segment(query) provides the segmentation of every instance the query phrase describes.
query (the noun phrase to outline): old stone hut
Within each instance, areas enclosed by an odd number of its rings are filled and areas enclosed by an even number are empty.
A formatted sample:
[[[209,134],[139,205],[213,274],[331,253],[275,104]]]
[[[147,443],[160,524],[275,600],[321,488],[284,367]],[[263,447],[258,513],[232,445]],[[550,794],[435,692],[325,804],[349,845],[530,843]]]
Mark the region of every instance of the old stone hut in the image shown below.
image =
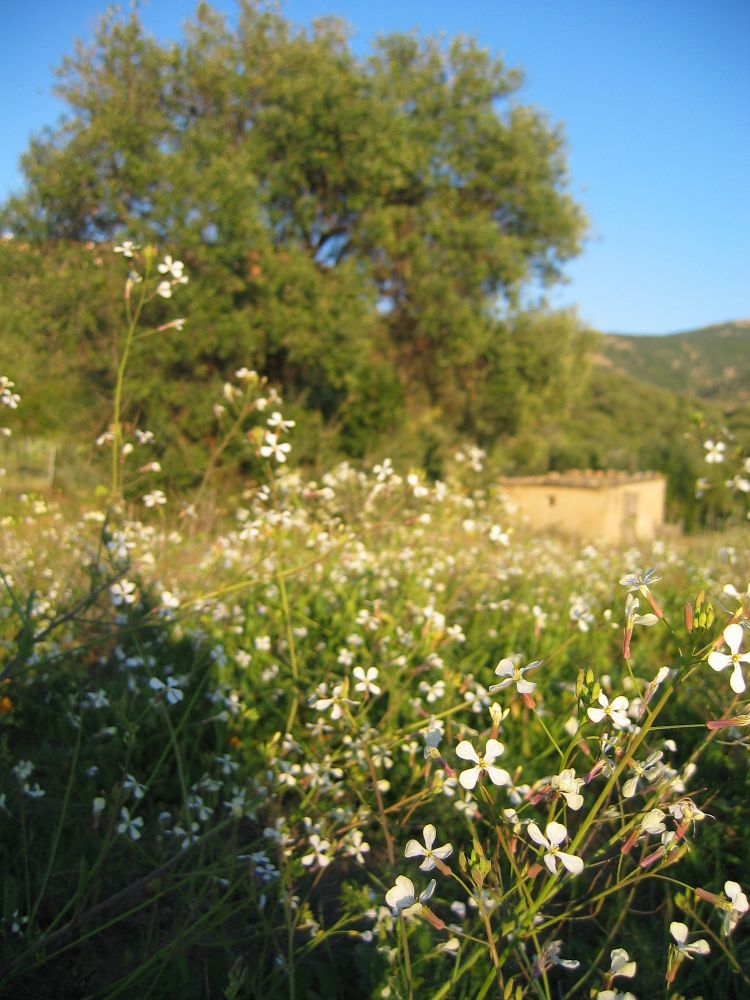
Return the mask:
[[[566,535],[609,544],[627,543],[654,538],[664,526],[666,481],[663,476],[652,472],[630,473],[618,471],[569,470],[571,471],[534,476],[504,477],[499,480],[502,491],[534,529],[555,531]]]

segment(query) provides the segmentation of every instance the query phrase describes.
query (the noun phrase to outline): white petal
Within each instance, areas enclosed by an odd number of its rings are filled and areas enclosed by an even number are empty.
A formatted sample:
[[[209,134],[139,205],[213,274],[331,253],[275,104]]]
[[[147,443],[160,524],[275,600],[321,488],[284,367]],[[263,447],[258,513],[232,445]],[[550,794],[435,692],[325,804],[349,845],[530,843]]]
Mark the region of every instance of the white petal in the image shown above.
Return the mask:
[[[740,664],[736,663],[730,679],[730,687],[736,694],[740,694],[744,692],[746,687]]]
[[[532,840],[541,846],[548,848],[551,846],[548,841],[544,836],[536,823],[530,822],[527,828],[528,833]]]
[[[688,926],[681,922],[673,921],[670,925],[670,933],[678,944],[679,945],[683,945],[687,938],[688,934]]]
[[[425,845],[428,851],[432,849],[436,836],[436,830],[435,826],[431,824],[427,824],[423,829],[423,836]]]
[[[548,853],[544,857],[544,861],[546,865],[552,874],[556,874],[557,868],[556,860],[556,856]]]
[[[463,740],[456,746],[456,755],[462,759],[472,761],[478,764],[479,762],[479,758],[471,743],[467,740]]]
[[[395,885],[386,893],[385,898],[388,905],[397,912],[401,911],[405,907],[411,905],[414,901],[414,886],[412,881],[407,877],[403,875],[397,876]]]
[[[723,670],[732,663],[732,658],[728,655],[714,650],[708,657],[708,665],[714,670],[718,672]]]
[[[490,763],[503,754],[504,750],[504,745],[494,738],[487,741],[484,755],[485,761],[490,762]]]
[[[495,669],[496,675],[503,677],[507,676],[512,677],[514,673],[514,666],[512,661],[508,658],[503,658],[498,664]]]
[[[419,902],[423,903],[432,897],[433,894],[436,887],[436,880],[432,879],[428,885],[419,896]]]
[[[517,682],[517,691],[521,694],[529,694],[535,690],[537,686],[536,683],[523,679]]]
[[[512,785],[511,777],[507,770],[490,765],[486,767],[486,769],[488,775],[493,784],[497,786]]]
[[[459,783],[466,789],[470,790],[474,788],[477,782],[481,770],[479,766],[477,766],[460,773],[459,778]]]
[[[407,843],[404,854],[408,858],[425,856],[425,849],[419,842],[414,839],[410,839]]]
[[[742,643],[743,631],[742,626],[737,623],[732,623],[725,628],[723,632],[723,637],[733,654],[737,654]]]
[[[687,950],[699,955],[706,955],[710,953],[710,947],[708,942],[704,939],[699,939],[699,940],[690,945],[687,946]]]
[[[547,825],[545,833],[549,843],[554,846],[558,846],[564,842],[567,838],[567,830],[564,825],[556,822],[551,822]]]
[[[589,707],[587,710],[587,714],[590,720],[596,724],[597,724],[603,720],[605,713],[602,709]]]
[[[583,796],[579,793],[563,793],[568,806],[571,810],[576,811],[582,807],[584,801]]]
[[[566,869],[572,874],[577,875],[584,869],[584,860],[578,856],[573,855],[562,852],[557,852],[557,856]]]
[[[451,844],[446,844],[441,847],[434,849],[432,853],[436,857],[441,860],[445,860],[446,858],[450,857],[453,851],[453,848]]]

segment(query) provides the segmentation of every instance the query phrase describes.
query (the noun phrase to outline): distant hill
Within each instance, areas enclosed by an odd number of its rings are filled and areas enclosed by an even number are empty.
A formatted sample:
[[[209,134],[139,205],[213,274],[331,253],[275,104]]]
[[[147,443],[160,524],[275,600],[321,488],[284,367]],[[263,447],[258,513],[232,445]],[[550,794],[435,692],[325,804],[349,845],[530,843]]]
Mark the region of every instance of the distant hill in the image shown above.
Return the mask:
[[[624,372],[642,381],[693,398],[714,401],[728,413],[750,401],[750,320],[741,320],[668,335],[645,335],[611,334],[602,337],[595,361],[599,367]]]

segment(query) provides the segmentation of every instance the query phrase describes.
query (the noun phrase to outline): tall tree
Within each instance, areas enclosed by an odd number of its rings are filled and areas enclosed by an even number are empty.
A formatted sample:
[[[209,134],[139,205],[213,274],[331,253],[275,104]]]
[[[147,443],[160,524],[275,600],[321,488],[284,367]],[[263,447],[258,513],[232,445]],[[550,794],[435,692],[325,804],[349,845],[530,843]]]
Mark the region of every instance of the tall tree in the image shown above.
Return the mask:
[[[538,111],[509,101],[521,85],[521,75],[468,40],[455,40],[447,47],[411,34],[380,38],[370,59],[358,60],[350,51],[343,23],[327,18],[305,33],[259,2],[240,0],[235,27],[204,3],[179,44],[162,44],[147,35],[136,14],[106,16],[90,45],[80,44],[59,70],[58,95],[67,103],[68,117],[33,140],[23,162],[27,188],[5,205],[1,221],[19,237],[30,241],[148,239],[183,257],[193,277],[186,308],[196,334],[167,346],[140,388],[143,408],[157,387],[205,379],[236,364],[257,366],[325,420],[335,420],[352,451],[362,450],[367,436],[411,406],[430,406],[464,432],[497,434],[496,408],[480,406],[482,395],[518,371],[516,352],[500,350],[513,326],[499,319],[501,306],[513,308],[528,281],[554,282],[563,263],[578,251],[585,220],[567,192],[562,137]],[[525,365],[533,365],[534,341],[527,337]],[[187,393],[176,389],[170,407],[180,407]],[[558,363],[554,351],[545,351],[550,372]],[[561,348],[560,372],[570,366]]]

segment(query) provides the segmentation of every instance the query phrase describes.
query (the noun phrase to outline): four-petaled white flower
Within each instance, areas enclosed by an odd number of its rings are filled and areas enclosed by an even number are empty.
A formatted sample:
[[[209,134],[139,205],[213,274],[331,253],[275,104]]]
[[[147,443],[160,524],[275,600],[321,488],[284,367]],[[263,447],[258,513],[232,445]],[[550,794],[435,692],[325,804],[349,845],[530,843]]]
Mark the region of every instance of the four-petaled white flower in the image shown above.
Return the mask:
[[[521,668],[509,657],[501,659],[495,669],[495,673],[504,679],[499,683],[492,685],[488,688],[489,694],[501,690],[515,682],[518,693],[523,694],[529,694],[536,689],[536,683],[526,680],[523,675],[527,672],[540,666],[543,661],[534,661]]]
[[[611,951],[611,963],[608,975],[611,979],[618,977],[633,978],[637,970],[637,963],[629,959],[629,956],[626,950],[622,948],[616,948]]]
[[[158,271],[162,274],[169,274],[171,278],[181,283],[185,283],[187,279],[184,275],[184,265],[182,261],[173,259],[170,255],[166,255],[163,262],[158,265]]]
[[[711,439],[707,439],[703,444],[704,449],[706,449],[705,461],[709,464],[723,463],[725,456],[726,444],[720,440],[715,442]]]
[[[133,258],[134,254],[140,247],[132,241],[126,240],[120,245],[114,247],[114,252],[122,255],[126,258]]]
[[[322,868],[328,866],[332,860],[327,853],[331,846],[330,842],[321,838],[319,834],[313,833],[308,837],[308,842],[313,852],[302,857],[301,861],[304,866],[309,867],[316,863]]]
[[[160,296],[167,299],[172,297],[172,282],[164,280],[159,283],[155,292]]]
[[[539,975],[553,966],[558,966],[570,970],[575,970],[581,965],[578,960],[560,958],[560,953],[563,943],[560,939],[549,942],[544,948],[535,963],[535,970]]]
[[[628,593],[626,600],[625,612],[626,616],[626,628],[632,631],[633,626],[637,624],[648,626],[653,626],[659,621],[658,617],[652,613],[647,613],[643,615],[638,613],[639,599]]]
[[[131,818],[128,807],[122,807],[120,813],[121,820],[117,825],[116,829],[118,834],[127,834],[131,839],[136,840],[140,839],[141,835],[141,829],[144,824],[143,818],[139,816]]]
[[[494,785],[504,785],[511,784],[510,774],[504,769],[494,766],[494,761],[504,753],[504,745],[495,739],[489,739],[486,744],[484,755],[479,755],[468,740],[461,741],[456,748],[456,755],[462,759],[474,762],[475,766],[467,770],[462,771],[459,777],[460,784],[466,789],[474,789],[482,771],[486,771]]]
[[[436,829],[434,825],[428,824],[423,829],[424,846],[414,839],[408,841],[405,850],[405,857],[409,858],[416,857],[424,858],[419,867],[422,871],[430,871],[436,867],[435,859],[443,861],[451,855],[453,850],[452,845],[446,844],[441,847],[433,849],[433,845],[436,837]]]
[[[579,790],[584,784],[584,779],[576,777],[575,769],[569,768],[564,770],[558,775],[553,776],[550,780],[550,786],[564,797],[569,808],[575,811],[581,808],[584,800]]]
[[[378,669],[374,667],[369,667],[366,672],[362,667],[359,666],[354,668],[352,672],[358,682],[353,689],[364,694],[376,696],[381,692],[380,686],[374,683],[378,676]]]
[[[650,590],[650,585],[662,579],[658,575],[657,577],[655,568],[651,568],[642,574],[636,573],[627,574],[620,579],[619,583],[630,592],[639,591],[644,597],[648,597]]]
[[[724,891],[729,899],[728,904],[723,904],[726,910],[722,930],[724,935],[727,936],[731,934],[735,928],[739,920],[748,910],[750,905],[746,896],[737,882],[729,880],[725,882]]]
[[[184,693],[181,689],[179,681],[173,677],[167,677],[166,683],[155,677],[150,678],[149,685],[153,690],[162,693],[168,703],[174,705],[181,701],[184,697]]]
[[[629,727],[630,721],[626,713],[629,706],[629,699],[624,696],[616,696],[611,703],[604,692],[600,692],[598,699],[600,708],[592,707],[587,708],[587,714],[590,720],[596,724],[600,723],[605,717],[610,718],[616,729]]]
[[[391,908],[395,914],[402,914],[406,916],[418,914],[421,910],[422,904],[432,897],[436,886],[436,880],[432,879],[428,885],[419,896],[415,899],[415,888],[412,880],[402,874],[396,877],[395,884],[385,895],[386,902]]]
[[[113,605],[117,606],[134,604],[137,596],[136,591],[136,585],[127,579],[123,579],[113,584],[109,588]]]
[[[723,637],[730,650],[730,655],[715,650],[708,656],[708,664],[714,671],[722,671],[728,666],[732,665],[733,671],[730,680],[730,687],[737,694],[744,692],[746,687],[740,663],[750,663],[750,653],[739,653],[744,631],[739,623],[732,623],[723,630]]]
[[[644,815],[641,821],[641,827],[642,831],[652,835],[656,835],[666,832],[666,827],[663,821],[666,815],[664,811],[658,808],[654,808]]]
[[[687,944],[688,928],[683,922],[673,921],[670,925],[670,932],[676,943],[675,949],[690,960],[694,954],[703,956],[709,954],[710,950],[710,946],[705,939],[701,939],[691,944]]]
[[[264,443],[259,450],[262,457],[268,458],[273,457],[277,462],[282,463],[286,462],[286,456],[291,450],[291,446],[288,442],[280,443],[278,440],[278,435],[266,430],[264,437]]]
[[[279,411],[274,411],[266,422],[269,427],[278,432],[283,432],[296,426],[296,421],[284,419],[282,415]]]
[[[577,875],[584,869],[583,859],[578,856],[559,851],[559,846],[566,840],[568,835],[566,827],[562,824],[553,821],[546,825],[545,836],[535,822],[530,823],[527,829],[530,837],[546,850],[544,861],[548,868],[554,875],[557,871],[557,863],[558,859],[571,874]]]
[[[636,794],[640,781],[643,779],[650,782],[660,775],[664,769],[661,760],[663,756],[663,751],[655,751],[649,755],[645,762],[641,763],[634,760],[630,763],[636,775],[623,784],[623,797],[628,798],[632,797]]]

